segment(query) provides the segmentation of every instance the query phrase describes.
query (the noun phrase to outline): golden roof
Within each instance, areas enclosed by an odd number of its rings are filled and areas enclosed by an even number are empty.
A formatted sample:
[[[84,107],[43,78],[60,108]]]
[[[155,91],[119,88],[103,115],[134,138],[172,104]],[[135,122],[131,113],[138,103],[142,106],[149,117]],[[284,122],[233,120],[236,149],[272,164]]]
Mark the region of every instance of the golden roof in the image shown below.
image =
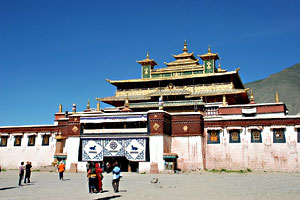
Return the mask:
[[[142,65],[149,65],[154,66],[158,64],[154,61],[154,60],[149,58],[149,54],[147,51],[147,54],[146,59],[138,61],[135,61]]]
[[[209,45],[208,50],[208,52],[206,54],[198,55],[203,61],[206,57],[207,58],[211,57],[215,59],[219,59],[218,54],[219,53],[211,53],[211,50]]]
[[[125,83],[129,83],[129,82],[133,83],[138,82],[148,82],[164,80],[175,80],[180,79],[204,77],[217,76],[221,76],[231,74],[237,74],[238,76],[238,72],[236,71],[231,71],[229,72],[219,73],[215,73],[199,74],[195,74],[183,76],[179,76],[163,77],[156,77],[140,79],[136,79],[122,80],[114,80],[106,79],[106,81],[112,84]]]

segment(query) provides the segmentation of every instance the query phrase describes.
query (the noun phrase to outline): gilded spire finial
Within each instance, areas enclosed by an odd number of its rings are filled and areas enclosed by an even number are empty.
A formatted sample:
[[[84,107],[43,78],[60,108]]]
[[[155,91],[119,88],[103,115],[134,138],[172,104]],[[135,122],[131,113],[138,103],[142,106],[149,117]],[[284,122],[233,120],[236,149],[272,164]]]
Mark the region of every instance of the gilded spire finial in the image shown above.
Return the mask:
[[[250,90],[250,103],[255,104],[253,92],[253,90]]]
[[[97,104],[97,111],[100,111],[100,101],[98,101]]]
[[[279,103],[279,94],[276,90],[275,97],[275,103]]]
[[[208,47],[208,53],[211,53],[211,48],[209,44]]]
[[[87,109],[88,111],[90,108],[90,100],[88,100]]]
[[[147,54],[146,58],[149,59],[149,52],[147,52]]]
[[[187,41],[185,39],[184,44],[183,52],[187,52],[188,51],[187,46]]]
[[[219,61],[218,69],[222,70],[221,69],[221,65]]]
[[[62,113],[62,104],[60,104],[59,107],[59,113]]]

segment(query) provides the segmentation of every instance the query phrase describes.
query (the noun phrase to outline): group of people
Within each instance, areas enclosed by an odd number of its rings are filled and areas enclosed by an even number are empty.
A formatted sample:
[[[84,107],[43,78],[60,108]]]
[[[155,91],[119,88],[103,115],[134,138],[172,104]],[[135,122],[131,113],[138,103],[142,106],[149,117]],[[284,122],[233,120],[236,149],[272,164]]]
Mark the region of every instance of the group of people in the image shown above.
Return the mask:
[[[87,171],[88,183],[89,193],[94,193],[103,192],[103,185],[102,181],[104,177],[103,176],[103,169],[101,168],[101,164],[92,162],[88,162],[87,165]],[[120,167],[119,167],[117,162],[116,161],[113,165],[112,174],[113,174],[112,185],[115,193],[118,193],[119,191],[119,182],[122,175]]]
[[[21,164],[19,168],[19,185],[20,187],[23,179],[23,177],[24,179],[24,182],[25,184],[27,180],[27,183],[30,183],[31,172],[31,168],[32,168],[31,162],[27,161],[26,165],[24,167],[24,162],[21,162]],[[25,178],[24,178],[24,174],[25,174]]]
[[[102,181],[103,177],[103,171],[99,163],[89,162],[88,161],[87,167],[87,171],[88,183],[89,193],[98,193],[98,192],[102,193],[103,191]]]

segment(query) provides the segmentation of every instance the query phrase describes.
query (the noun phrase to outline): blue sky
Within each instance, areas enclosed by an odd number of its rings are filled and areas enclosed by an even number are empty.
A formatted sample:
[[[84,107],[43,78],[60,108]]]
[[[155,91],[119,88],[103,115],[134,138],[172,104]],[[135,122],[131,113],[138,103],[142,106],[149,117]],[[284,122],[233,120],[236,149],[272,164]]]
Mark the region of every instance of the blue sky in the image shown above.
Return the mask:
[[[240,74],[244,83],[250,82],[264,78],[285,68],[300,62],[300,1],[278,1],[274,0],[264,1],[229,1],[219,0],[203,1],[199,0],[181,1],[171,0],[151,1],[99,0],[95,1],[57,0],[48,1],[20,0],[8,1],[0,0],[0,126],[18,125],[53,124],[54,113],[58,111],[59,104],[63,104],[63,109],[71,111],[73,103],[76,103],[78,112],[84,110],[89,98],[92,107],[96,107],[96,97],[114,96],[115,88],[105,81],[106,78],[117,80],[140,78],[140,65],[135,61],[145,59],[147,50],[160,67],[164,67],[163,62],[170,62],[174,60],[172,54],[182,53],[183,43],[187,39],[189,52],[193,52],[197,55],[206,53],[209,44],[213,52],[217,52],[221,58],[221,65],[223,69],[232,70],[241,67]]]

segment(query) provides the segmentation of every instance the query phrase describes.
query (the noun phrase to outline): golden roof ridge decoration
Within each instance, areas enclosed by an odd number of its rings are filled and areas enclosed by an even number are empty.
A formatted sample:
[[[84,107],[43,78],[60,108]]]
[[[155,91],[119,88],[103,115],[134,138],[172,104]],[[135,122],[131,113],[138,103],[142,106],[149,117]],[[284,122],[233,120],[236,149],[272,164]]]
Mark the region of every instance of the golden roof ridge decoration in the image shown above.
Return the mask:
[[[208,52],[204,54],[200,55],[197,55],[203,60],[206,58],[212,57],[217,60],[218,59],[220,59],[218,55],[218,53],[211,53],[211,49],[209,44],[208,48]]]
[[[146,59],[138,61],[135,61],[138,63],[142,65],[147,65],[148,64],[152,66],[159,65],[153,60],[155,59],[150,59],[149,56],[149,52],[147,52]]]

